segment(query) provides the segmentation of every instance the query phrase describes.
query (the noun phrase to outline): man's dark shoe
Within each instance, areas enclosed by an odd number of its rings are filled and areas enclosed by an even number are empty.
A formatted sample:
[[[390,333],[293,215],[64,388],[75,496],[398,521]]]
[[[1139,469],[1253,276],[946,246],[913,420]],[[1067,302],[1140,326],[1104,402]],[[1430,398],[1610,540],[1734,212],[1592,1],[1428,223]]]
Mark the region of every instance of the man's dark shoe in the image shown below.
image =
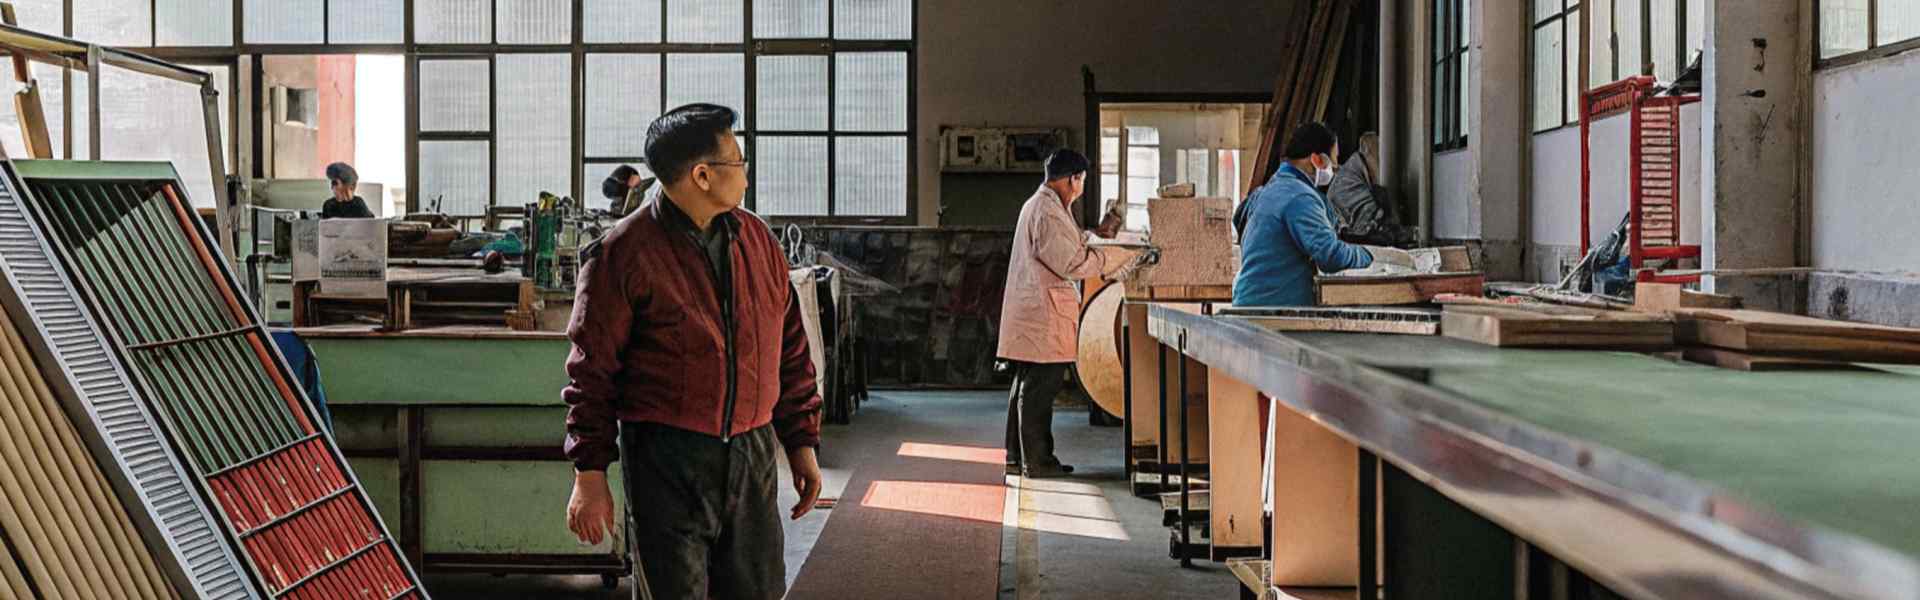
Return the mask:
[[[1038,479],[1043,478],[1056,478],[1068,476],[1073,472],[1072,466],[1061,464],[1054,464],[1052,465],[1041,465],[1031,466],[1026,469],[1025,477]]]

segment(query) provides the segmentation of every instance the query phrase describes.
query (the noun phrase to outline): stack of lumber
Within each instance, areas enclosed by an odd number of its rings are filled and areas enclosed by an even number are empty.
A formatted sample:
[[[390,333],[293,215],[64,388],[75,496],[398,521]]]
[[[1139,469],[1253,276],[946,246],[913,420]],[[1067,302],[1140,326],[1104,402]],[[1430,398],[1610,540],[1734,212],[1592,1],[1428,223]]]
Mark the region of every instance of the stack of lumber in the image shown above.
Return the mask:
[[[1668,317],[1641,313],[1533,303],[1504,303],[1474,298],[1447,299],[1441,322],[1441,333],[1447,337],[1500,347],[1545,348],[1568,348],[1650,350],[1673,346],[1675,336],[1674,322]]]
[[[1332,101],[1333,92],[1339,73],[1340,60],[1346,45],[1354,11],[1354,0],[1317,0],[1295,3],[1288,22],[1293,25],[1281,33],[1280,48],[1282,63],[1255,162],[1252,184],[1256,187],[1265,183],[1278,168],[1282,154],[1280,150],[1297,125],[1307,122],[1322,119]]]
[[[1462,246],[1411,249],[1416,264],[1414,272],[1383,270],[1387,266],[1378,264],[1365,270],[1344,271],[1339,274],[1316,277],[1316,303],[1321,306],[1380,306],[1428,303],[1443,295],[1480,296],[1485,286],[1484,274],[1474,270],[1468,250]]]
[[[386,331],[400,331],[433,325],[492,325],[525,332],[537,329],[541,301],[531,281],[515,271],[489,274],[477,269],[429,267],[390,267],[387,273],[388,298],[384,299],[333,298],[322,295],[309,281],[296,284],[294,292],[294,323],[300,327],[314,327],[353,321],[378,321]]]
[[[1920,364],[1920,330],[1837,321],[1780,313],[1738,309],[1681,309],[1673,312],[1678,323],[1678,337],[1681,343],[1715,350],[1694,352],[1697,356],[1714,358],[1714,363],[1737,368],[1743,363],[1764,368],[1808,368],[1853,362]]]

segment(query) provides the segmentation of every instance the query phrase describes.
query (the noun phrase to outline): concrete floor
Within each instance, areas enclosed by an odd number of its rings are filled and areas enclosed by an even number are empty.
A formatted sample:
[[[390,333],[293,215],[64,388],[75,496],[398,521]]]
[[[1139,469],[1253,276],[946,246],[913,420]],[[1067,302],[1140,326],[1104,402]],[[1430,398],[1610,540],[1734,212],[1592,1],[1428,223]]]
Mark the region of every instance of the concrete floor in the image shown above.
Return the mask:
[[[1167,557],[1168,531],[1161,526],[1157,503],[1130,496],[1120,460],[1121,428],[1091,428],[1084,409],[1057,410],[1054,429],[1059,457],[1078,468],[1073,478],[1025,483],[1010,478],[1020,489],[1009,495],[1008,523],[1001,553],[1001,598],[1088,598],[1221,599],[1237,597],[1237,583],[1223,566],[1205,562],[1184,570]],[[876,393],[850,426],[829,426],[823,435],[829,443],[897,444],[899,440],[933,441],[928,432],[978,427],[1003,429],[1006,397],[1003,391],[961,392],[919,392],[885,391]],[[439,597],[471,599],[544,598],[631,598],[631,588],[624,580],[616,591],[603,590],[598,577],[562,577],[457,575],[427,577],[428,588]],[[786,558],[789,583],[798,575],[832,512],[828,509],[787,524]],[[863,458],[827,452],[822,459],[828,494],[837,497]],[[796,501],[785,468],[781,470],[783,506]],[[936,403],[944,410],[915,410]]]

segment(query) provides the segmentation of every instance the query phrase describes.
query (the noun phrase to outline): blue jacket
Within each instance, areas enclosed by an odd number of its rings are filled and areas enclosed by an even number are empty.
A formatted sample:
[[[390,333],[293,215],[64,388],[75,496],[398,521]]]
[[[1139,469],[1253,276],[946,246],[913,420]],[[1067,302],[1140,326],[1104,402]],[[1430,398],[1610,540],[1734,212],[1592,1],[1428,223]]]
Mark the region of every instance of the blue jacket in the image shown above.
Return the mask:
[[[1247,199],[1249,213],[1241,239],[1241,267],[1235,282],[1233,303],[1237,306],[1302,306],[1315,304],[1314,285],[1315,268],[1328,273],[1371,266],[1373,257],[1364,248],[1343,242],[1337,237],[1332,214],[1325,200],[1312,186],[1310,178],[1290,164],[1284,164],[1268,183],[1257,189]]]

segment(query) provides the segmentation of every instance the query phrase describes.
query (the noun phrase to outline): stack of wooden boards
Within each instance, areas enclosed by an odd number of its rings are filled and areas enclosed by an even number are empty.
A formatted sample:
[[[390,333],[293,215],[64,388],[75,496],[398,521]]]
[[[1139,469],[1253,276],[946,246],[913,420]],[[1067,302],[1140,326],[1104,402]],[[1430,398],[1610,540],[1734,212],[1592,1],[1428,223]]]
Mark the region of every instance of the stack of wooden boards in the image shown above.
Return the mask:
[[[532,281],[514,270],[492,274],[473,268],[422,267],[390,267],[387,272],[387,299],[336,298],[322,295],[313,281],[295,284],[293,307],[295,326],[314,327],[353,321],[379,322],[384,331],[399,331],[434,325],[484,325],[501,326],[518,331],[536,330],[542,302]]]
[[[1736,300],[1643,283],[1636,311],[1617,311],[1536,303],[1510,303],[1473,297],[1443,297],[1442,335],[1500,347],[1608,349],[1666,351],[1686,360],[1738,370],[1772,370],[1848,368],[1853,363],[1920,364],[1920,330],[1845,322],[1757,310],[1712,307],[1736,305]]]
[[[1355,0],[1316,0],[1293,3],[1287,23],[1292,25],[1281,32],[1278,55],[1283,58],[1254,166],[1253,186],[1263,185],[1278,168],[1282,154],[1280,150],[1296,126],[1305,122],[1323,120],[1331,107],[1343,104],[1334,102],[1334,92],[1342,75],[1342,59],[1348,54],[1350,37],[1357,41],[1362,37],[1347,35],[1352,28],[1365,25],[1354,18],[1356,4]],[[1353,50],[1367,51],[1356,42]],[[1350,82],[1356,75],[1350,72],[1345,75]]]

